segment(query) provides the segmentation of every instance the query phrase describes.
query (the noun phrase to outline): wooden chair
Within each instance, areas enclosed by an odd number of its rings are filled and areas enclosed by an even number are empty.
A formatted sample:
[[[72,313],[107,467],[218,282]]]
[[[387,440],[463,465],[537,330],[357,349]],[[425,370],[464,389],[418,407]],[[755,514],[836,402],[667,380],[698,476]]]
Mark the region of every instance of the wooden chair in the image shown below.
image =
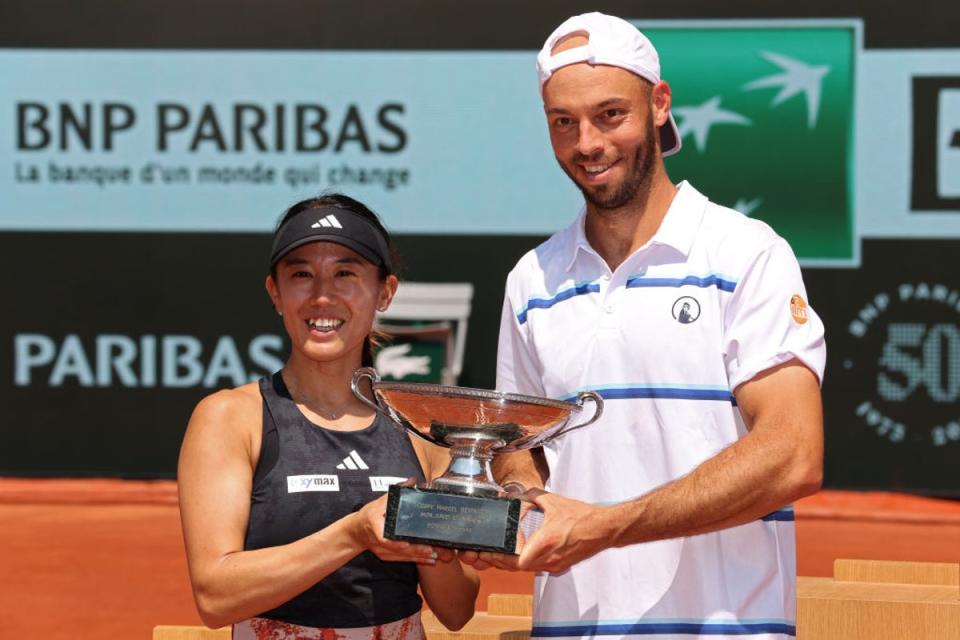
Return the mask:
[[[903,562],[837,559],[834,563],[834,576],[830,578],[802,577],[798,579],[797,618],[797,640],[902,640],[907,639],[940,640],[957,640],[960,636],[960,563]]]

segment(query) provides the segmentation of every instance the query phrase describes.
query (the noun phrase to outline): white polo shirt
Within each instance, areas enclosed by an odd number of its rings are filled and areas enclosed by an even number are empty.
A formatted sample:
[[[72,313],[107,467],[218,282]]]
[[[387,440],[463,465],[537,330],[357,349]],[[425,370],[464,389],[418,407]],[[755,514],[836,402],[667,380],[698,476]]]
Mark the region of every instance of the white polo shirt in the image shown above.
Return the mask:
[[[583,211],[573,224],[524,256],[508,277],[498,354],[497,387],[501,390],[570,400],[585,388],[597,391],[606,399],[600,421],[545,446],[550,473],[548,490],[593,504],[609,504],[638,497],[692,470],[747,433],[731,390],[768,368],[797,357],[822,379],[826,352],[821,321],[808,305],[799,267],[789,245],[765,224],[714,204],[684,181],[655,236],[612,271],[585,239]],[[788,507],[754,522],[708,534],[605,550],[558,576],[537,575],[533,637],[636,636],[664,638],[779,638],[795,636],[795,548],[792,509]]]

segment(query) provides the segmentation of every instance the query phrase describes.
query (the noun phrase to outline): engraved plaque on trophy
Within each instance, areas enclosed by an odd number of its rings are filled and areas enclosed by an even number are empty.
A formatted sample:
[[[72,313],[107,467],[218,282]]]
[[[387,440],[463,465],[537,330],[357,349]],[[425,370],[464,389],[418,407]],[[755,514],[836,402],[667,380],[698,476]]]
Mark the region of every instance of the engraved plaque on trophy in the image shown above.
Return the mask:
[[[381,381],[376,371],[368,367],[355,372],[352,383],[353,392],[359,399],[413,434],[434,444],[450,448],[451,462],[445,473],[425,486],[414,487],[393,485],[389,489],[384,537],[446,547],[515,553],[521,500],[509,497],[493,479],[491,464],[494,455],[538,447],[573,430],[592,424],[602,413],[603,399],[593,391],[580,392],[574,403],[524,395],[445,385]],[[575,424],[570,424],[588,400],[595,404],[593,417]],[[358,386],[364,378],[369,379],[373,395],[372,401]]]

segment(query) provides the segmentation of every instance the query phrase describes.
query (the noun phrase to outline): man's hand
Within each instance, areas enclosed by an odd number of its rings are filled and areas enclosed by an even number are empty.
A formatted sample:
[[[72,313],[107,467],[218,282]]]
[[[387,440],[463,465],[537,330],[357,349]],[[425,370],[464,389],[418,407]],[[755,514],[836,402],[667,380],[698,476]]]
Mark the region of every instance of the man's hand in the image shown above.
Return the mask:
[[[524,540],[522,533],[518,532],[518,546],[519,556],[486,552],[460,551],[460,560],[481,570],[492,567],[512,571],[544,571],[555,573],[566,571],[570,566],[595,554],[607,547],[611,538],[609,531],[611,514],[608,509],[591,505],[537,489],[530,489],[523,494],[524,501],[521,512],[521,517],[534,508],[544,511],[543,523],[528,540]]]
[[[458,559],[465,564],[472,566],[477,570],[485,570],[492,567],[510,571],[517,571],[518,555],[462,550],[458,552]],[[527,513],[536,508],[533,499],[544,492],[539,489],[526,490],[522,484],[515,482],[508,482],[503,487],[508,497],[522,500],[520,509],[519,520],[522,522]],[[525,543],[525,536],[522,530],[518,528],[516,549],[519,553]]]
[[[560,573],[565,571],[575,564],[607,548],[612,537],[610,510],[605,507],[600,507],[546,492],[540,492],[535,496],[530,496],[534,504],[545,513],[543,524],[522,548],[515,567],[521,570]]]

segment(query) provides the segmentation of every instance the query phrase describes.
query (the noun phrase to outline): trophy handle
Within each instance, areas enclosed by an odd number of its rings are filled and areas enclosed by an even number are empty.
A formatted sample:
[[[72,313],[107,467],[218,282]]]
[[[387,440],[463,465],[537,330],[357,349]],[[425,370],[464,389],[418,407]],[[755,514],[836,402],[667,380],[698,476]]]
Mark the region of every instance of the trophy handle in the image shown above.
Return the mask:
[[[391,415],[380,406],[375,393],[373,401],[366,397],[359,387],[360,381],[364,378],[368,378],[372,384],[380,381],[380,376],[374,368],[370,367],[363,367],[354,372],[351,382],[351,388],[355,396],[363,403],[379,413]]]
[[[599,394],[593,391],[584,391],[577,394],[576,405],[582,409],[584,402],[591,401],[595,407],[594,415],[587,421],[565,428],[553,434],[542,442],[545,443],[568,433],[574,430],[590,425],[600,418],[603,412],[603,399]]]

